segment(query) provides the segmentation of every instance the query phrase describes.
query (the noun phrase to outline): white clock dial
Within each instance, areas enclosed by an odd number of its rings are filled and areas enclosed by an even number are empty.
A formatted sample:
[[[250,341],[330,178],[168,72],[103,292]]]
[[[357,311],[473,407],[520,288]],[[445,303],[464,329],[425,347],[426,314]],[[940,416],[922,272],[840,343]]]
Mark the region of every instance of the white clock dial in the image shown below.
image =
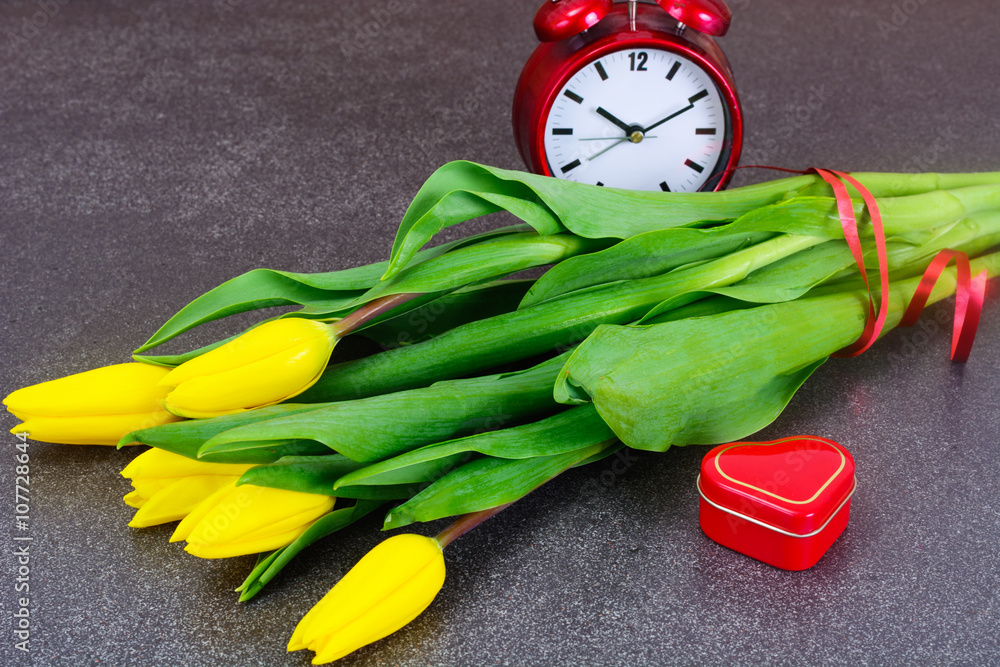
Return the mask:
[[[726,108],[719,90],[707,73],[692,60],[667,51],[653,48],[636,48],[615,52],[592,61],[573,75],[557,96],[546,119],[544,145],[551,172],[554,176],[587,183],[620,188],[690,192],[699,190],[714,173],[722,156],[727,129]]]

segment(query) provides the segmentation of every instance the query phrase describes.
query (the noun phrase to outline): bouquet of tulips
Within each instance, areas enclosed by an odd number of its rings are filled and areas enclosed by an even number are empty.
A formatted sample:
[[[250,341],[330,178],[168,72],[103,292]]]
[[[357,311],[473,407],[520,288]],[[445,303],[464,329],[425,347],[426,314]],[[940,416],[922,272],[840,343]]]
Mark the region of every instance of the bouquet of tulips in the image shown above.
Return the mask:
[[[49,443],[149,445],[123,472],[135,488],[124,500],[138,509],[130,525],[138,528],[180,520],[171,541],[184,540],[188,553],[208,559],[260,553],[256,566],[239,589],[241,601],[251,598],[306,546],[386,506],[385,530],[457,516],[436,538],[406,533],[390,537],[364,558],[300,622],[287,648],[314,650],[316,664],[335,660],[402,627],[429,605],[444,582],[443,548],[459,535],[569,468],[600,460],[625,447],[663,452],[673,445],[725,443],[752,434],[776,418],[801,384],[833,353],[861,351],[901,321],[916,292],[932,303],[960,290],[981,290],[986,277],[1000,273],[1000,253],[986,254],[1000,242],[1000,174],[853,174],[857,189],[835,188],[824,171],[716,193],[635,192],[596,187],[457,161],[436,171],[416,196],[401,223],[388,261],[319,275],[256,269],[203,294],[167,321],[134,355],[135,360],[15,391],[3,403],[24,422],[12,430]],[[149,351],[205,322],[274,305],[298,307],[230,338],[182,355],[153,355]],[[436,233],[448,226],[504,209],[525,223],[425,249]],[[371,338],[382,351],[330,364],[335,344],[348,335]],[[946,248],[974,259],[942,272],[933,290],[920,277]],[[873,293],[868,287],[865,259],[882,267]],[[508,277],[533,267],[551,267],[534,281]],[[856,237],[845,233],[844,218],[860,221]]]

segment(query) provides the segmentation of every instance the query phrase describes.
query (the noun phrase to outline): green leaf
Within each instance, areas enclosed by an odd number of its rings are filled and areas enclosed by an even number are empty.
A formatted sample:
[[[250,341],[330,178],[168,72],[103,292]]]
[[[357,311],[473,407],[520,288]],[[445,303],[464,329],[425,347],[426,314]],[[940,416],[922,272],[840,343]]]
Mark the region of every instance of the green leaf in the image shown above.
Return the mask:
[[[290,544],[269,554],[261,556],[251,573],[236,591],[240,593],[239,601],[244,602],[254,597],[268,583],[302,550],[316,541],[352,524],[379,507],[381,502],[360,500],[353,506],[335,510],[325,515],[312,524],[306,531]]]
[[[409,484],[427,481],[469,460],[474,453],[500,458],[516,459],[559,454],[579,449],[614,437],[614,433],[602,420],[592,405],[576,407],[535,422],[429,445],[367,466],[346,474],[334,484],[334,489],[354,485]]]
[[[149,355],[134,353],[131,356],[135,361],[165,367],[172,368],[214,349],[234,339],[244,332],[232,336],[202,347],[184,353],[163,355]]]
[[[460,325],[515,310],[534,280],[501,280],[450,292],[406,313],[378,322],[362,331],[360,335],[375,341],[387,349],[426,341]]]
[[[307,412],[258,422],[219,433],[201,447],[200,456],[222,451],[250,450],[277,440],[313,440],[356,461],[370,462],[430,443],[483,430],[490,430],[547,414],[555,410],[551,392],[552,384],[565,358],[564,354],[525,371],[435,383],[425,388],[327,404]]]
[[[626,281],[592,289],[586,289],[534,306],[456,327],[428,341],[383,352],[361,359],[329,366],[316,384],[296,399],[303,402],[339,401],[426,386],[436,381],[468,375],[574,345],[585,338],[601,323],[629,323],[640,318],[664,299],[676,297],[675,307],[705,296],[697,291],[728,285],[743,279],[751,272],[790,254],[824,241],[820,238],[783,235],[716,260],[651,278]]]
[[[802,302],[786,303],[661,324],[628,327],[602,326],[571,356],[556,386],[556,400],[580,400],[581,391],[591,398],[601,416],[625,444],[636,449],[664,451],[673,445],[716,444],[739,439],[766,426],[778,415],[804,380],[832,353],[859,337],[867,309],[855,296],[854,303],[835,311],[819,311],[815,302],[809,312],[803,312]],[[839,325],[824,327],[808,336],[795,335],[799,331],[810,331],[807,316],[818,314]],[[856,328],[856,334],[839,321],[842,316]],[[858,313],[850,313],[850,305],[855,305]],[[798,326],[781,326],[794,321]]]
[[[295,302],[304,306],[296,312],[279,315],[329,320],[341,317],[364,304],[386,296],[414,292],[419,296],[368,322],[357,330],[363,330],[403,316],[413,311],[422,310],[453,290],[527,269],[557,263],[569,257],[607,247],[610,242],[603,240],[596,241],[565,234],[542,237],[534,233],[510,233],[462,247],[454,247],[447,253],[421,261],[392,279],[377,284],[363,292],[343,292],[343,299],[301,299]],[[215,300],[224,299],[248,286],[247,293],[251,294],[267,282],[291,284],[286,275],[276,277],[276,272],[257,273],[242,276],[212,292]],[[137,360],[164,366],[176,366],[234,339],[236,335],[182,355],[132,355]],[[214,301],[206,297],[190,305],[191,312],[197,312],[196,305]],[[295,274],[301,280],[314,276]],[[288,288],[285,293],[291,294],[294,289]],[[277,292],[280,286],[271,285]],[[201,322],[188,323],[193,326]]]
[[[673,445],[716,444],[741,439],[765,426],[777,417],[805,379],[833,353],[854,342],[862,334],[868,310],[867,293],[851,289],[793,301],[658,324],[638,326],[602,326],[572,353],[555,385],[555,396],[559,402],[577,401],[582,394],[590,397],[602,418],[626,445],[639,449],[664,451]],[[920,279],[912,278],[891,283],[886,331],[897,325]],[[954,270],[943,272],[929,302],[941,299],[955,289]],[[1000,253],[973,261],[974,273],[985,268],[994,276],[1000,268]]]
[[[265,444],[256,450],[230,453],[218,453],[198,458],[198,450],[210,438],[229,429],[276,417],[302,413],[316,409],[318,405],[282,404],[209,419],[187,420],[165,424],[132,432],[124,436],[119,443],[118,447],[139,443],[169,451],[189,458],[218,463],[269,463],[287,455],[306,455],[320,453],[329,454],[329,449],[311,441],[300,441],[285,439],[277,439]]]
[[[568,259],[555,266],[535,282],[519,307],[524,308],[575,291],[617,281],[639,279],[663,274],[682,266],[718,257],[765,240],[774,235],[766,232],[720,235],[710,230],[674,228],[648,232],[631,237],[606,250]]]
[[[745,279],[732,285],[703,291],[755,303],[773,303],[797,299],[818,285],[837,281],[846,277],[854,278],[859,275],[853,257],[844,241],[838,240],[821,244],[781,259],[748,275]],[[1000,242],[1000,213],[975,213],[967,219],[931,230],[909,233],[887,239],[887,255],[889,274],[898,279],[922,273],[928,263],[937,253],[946,248],[962,250],[974,255]],[[676,299],[670,299],[650,310],[638,323],[646,323],[675,309]],[[867,266],[877,267],[875,248],[871,247],[865,255]],[[877,282],[878,276],[874,268],[870,280]]]
[[[342,311],[375,285],[388,266],[388,261],[326,273],[297,273],[264,269],[256,269],[229,280],[192,301],[171,318],[135,352],[138,354],[153,348],[199,325],[234,314],[256,309],[286,305],[300,305],[326,313]],[[415,263],[426,261],[452,250],[504,235],[525,231],[524,226],[511,226],[442,245],[422,252],[413,259]]]
[[[844,241],[830,241],[800,251],[790,256],[782,258],[749,274],[746,278],[732,285],[702,290],[698,293],[722,295],[752,303],[773,303],[793,300],[807,293],[810,289],[834,276],[846,267],[854,265],[854,260]],[[689,293],[665,301],[650,310],[639,322],[643,323],[675,309],[675,304],[683,297],[691,298]]]
[[[337,493],[337,497],[373,500],[397,500],[410,498],[423,487],[419,485],[405,484],[399,485],[367,485],[342,487]]]
[[[166,322],[155,334],[134,352],[138,354],[158,346],[182,333],[202,324],[235,314],[270,307],[292,305],[307,305],[327,311],[340,311],[362,294],[363,290],[327,290],[307,284],[305,277],[309,274],[297,274],[266,269],[255,269],[228,281],[199,297],[186,306]]]
[[[754,208],[778,201],[815,182],[818,177],[802,176],[715,193],[668,193],[620,190],[587,185],[565,180],[500,169],[458,160],[442,166],[424,184],[402,220],[394,242],[387,277],[393,275],[409,264],[415,253],[440,230],[490,212],[507,210],[531,225],[541,234],[552,234],[567,230],[586,238],[625,238],[647,231],[669,227],[690,226],[698,222],[731,220]]]
[[[398,528],[418,521],[423,522],[497,507],[517,500],[567,469],[602,452],[617,445],[617,440],[611,440],[553,456],[541,456],[523,459],[506,459],[487,457],[475,460],[446,475],[408,501],[390,511],[385,520],[384,529]]]
[[[522,270],[561,262],[566,258],[607,248],[614,241],[585,239],[571,234],[558,234],[543,236],[533,233],[521,233],[487,240],[465,248],[453,250],[445,255],[413,265],[374,286],[353,303],[351,307],[393,294],[435,292],[451,290],[482,281],[496,279]]]
[[[428,454],[414,459],[401,459],[405,454],[366,466],[355,473],[349,473],[334,483],[335,492],[343,487],[381,486],[402,485],[417,485],[410,497],[426,485],[476,457],[478,453],[472,449],[462,449],[450,455],[441,448],[426,452],[436,445],[430,445],[413,451]]]
[[[418,250],[438,232],[446,227],[490,213],[506,210],[525,221],[543,235],[554,234],[566,231],[558,219],[526,186],[515,181],[506,182],[496,178],[489,168],[462,161],[447,163],[432,174],[418,192],[402,219],[393,245],[391,258],[384,277],[391,277],[412,263]]]
[[[344,486],[334,493],[334,482],[339,478],[365,465],[338,454],[308,456],[285,456],[273,463],[250,468],[236,484],[247,484],[321,495],[334,495],[341,498],[380,500],[406,499],[418,492],[423,485],[405,484],[373,486]]]
[[[246,484],[321,495],[333,495],[333,484],[338,478],[364,466],[338,454],[328,454],[312,456],[285,456],[272,463],[253,467],[243,474],[236,485]]]

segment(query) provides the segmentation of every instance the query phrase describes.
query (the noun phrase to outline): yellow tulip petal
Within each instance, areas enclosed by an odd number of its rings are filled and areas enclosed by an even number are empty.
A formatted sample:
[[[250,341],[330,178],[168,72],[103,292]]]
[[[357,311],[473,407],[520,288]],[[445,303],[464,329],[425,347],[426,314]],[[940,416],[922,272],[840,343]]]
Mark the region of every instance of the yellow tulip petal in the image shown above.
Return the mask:
[[[147,527],[178,520],[188,515],[198,504],[221,488],[236,481],[238,476],[216,475],[203,475],[176,479],[152,495],[140,508],[128,525],[137,528]]]
[[[121,472],[122,476],[133,480],[133,485],[138,489],[136,482],[161,478],[177,478],[192,475],[243,475],[253,464],[225,464],[204,462],[158,448],[152,448],[135,457]]]
[[[133,491],[126,495],[124,499],[128,505],[134,502],[139,503],[132,506],[136,507],[140,507],[157,492],[168,486],[175,481],[175,478],[156,478],[152,479],[136,479],[132,481]]]
[[[124,502],[131,507],[136,508],[141,508],[144,503],[148,500],[148,496],[146,496],[137,491],[132,491],[123,497]]]
[[[281,533],[311,522],[331,510],[335,500],[329,496],[248,485],[242,485],[232,489],[225,497],[216,498],[213,508],[203,516],[187,538],[187,542],[205,544],[221,544],[265,537],[270,534]]]
[[[32,440],[51,443],[72,444],[116,445],[123,436],[132,431],[179,420],[179,418],[162,409],[153,412],[129,414],[115,414],[95,416],[48,417],[33,415],[10,431],[14,433],[27,432]]]
[[[130,478],[134,490],[123,498],[126,504],[136,508],[146,508],[137,513],[129,525],[135,527],[144,527],[179,519],[188,514],[195,505],[228,483],[235,482],[253,464],[223,464],[203,462],[157,448],[152,448],[135,457],[122,471],[123,477]]]
[[[236,537],[233,541],[250,541],[264,538],[272,534],[293,530],[297,527],[310,525],[314,521],[332,510],[335,504],[335,498],[331,496],[318,496],[322,501],[295,514],[269,524],[259,523],[256,529],[247,532]]]
[[[185,548],[187,552],[197,557],[208,559],[226,558],[260,553],[280,548],[289,544],[308,529],[309,523],[286,532],[272,535],[254,540],[221,544],[206,544],[188,543]]]
[[[169,386],[177,386],[193,378],[225,372],[258,361],[304,344],[318,343],[332,348],[334,343],[333,333],[329,326],[317,321],[294,317],[267,322],[251,330],[226,344],[199,356],[173,369],[160,383]]]
[[[5,398],[3,404],[12,412],[37,417],[71,417],[107,414],[149,413],[160,409],[160,401],[168,392],[157,384],[169,373],[170,369],[143,363],[124,363],[100,368],[19,389]]]
[[[302,393],[317,381],[328,363],[332,348],[319,348],[311,341],[258,361],[211,375],[196,377],[185,381],[170,392],[164,402],[164,407],[180,416],[198,418],[217,416],[275,404]]]
[[[199,521],[214,508],[216,501],[226,497],[235,485],[235,482],[224,486],[201,502],[192,509],[184,519],[180,522],[169,540],[171,543],[187,539],[192,530],[197,526]]]
[[[205,558],[223,558],[271,550],[287,545],[304,532],[317,519],[333,509],[335,497],[248,485],[235,486],[235,479],[193,508],[177,527],[170,541],[186,540],[189,544],[184,548],[193,555]]]
[[[434,538],[405,534],[386,539],[366,555],[301,621],[290,639],[288,651],[307,647],[317,652],[312,664],[323,664],[340,658],[399,629],[411,621],[431,603],[443,584],[445,577],[445,566],[441,548]]]

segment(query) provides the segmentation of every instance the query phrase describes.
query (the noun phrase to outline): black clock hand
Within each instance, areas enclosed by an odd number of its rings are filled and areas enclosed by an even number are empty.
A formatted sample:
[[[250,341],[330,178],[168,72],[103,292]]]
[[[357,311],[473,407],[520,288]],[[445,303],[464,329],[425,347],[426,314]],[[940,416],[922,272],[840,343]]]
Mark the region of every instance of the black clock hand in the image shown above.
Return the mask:
[[[694,104],[689,103],[689,105],[670,115],[656,122],[642,130],[644,134],[670,120],[694,108]]]
[[[631,133],[632,127],[619,119],[606,110],[602,107],[597,107],[596,112],[603,117],[608,120],[621,129],[627,134]]]

